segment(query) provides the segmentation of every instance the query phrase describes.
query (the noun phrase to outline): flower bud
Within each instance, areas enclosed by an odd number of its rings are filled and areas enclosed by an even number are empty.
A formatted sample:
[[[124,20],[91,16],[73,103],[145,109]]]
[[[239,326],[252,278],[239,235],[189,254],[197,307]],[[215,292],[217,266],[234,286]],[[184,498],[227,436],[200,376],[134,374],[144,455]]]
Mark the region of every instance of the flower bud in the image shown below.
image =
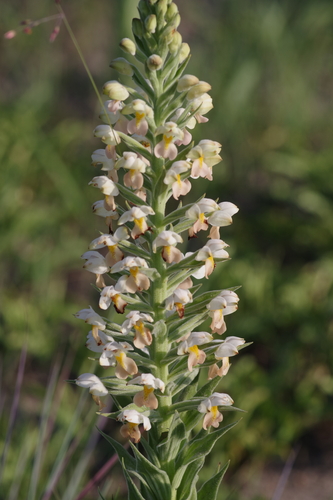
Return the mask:
[[[157,25],[157,19],[155,15],[153,14],[151,15],[149,15],[145,20],[145,26],[146,30],[150,33],[155,33]]]
[[[110,99],[118,101],[122,101],[128,98],[129,94],[125,87],[117,81],[109,81],[104,84],[103,89],[103,93],[109,96]]]
[[[166,20],[169,21],[179,12],[178,9],[177,5],[173,2],[169,5],[166,15]]]
[[[140,38],[144,35],[143,25],[140,19],[136,18],[133,18],[132,23],[132,31],[134,35]]]
[[[127,38],[123,38],[119,44],[121,49],[125,52],[130,54],[134,56],[136,52],[136,46],[134,42],[131,39]]]
[[[168,4],[167,0],[159,0],[156,6],[156,11],[158,16],[162,16],[164,17],[167,11],[168,5]]]
[[[188,44],[186,43],[182,43],[179,56],[179,62],[180,64],[189,56],[190,52],[190,48]]]
[[[189,100],[195,99],[200,97],[211,89],[211,85],[206,82],[202,81],[201,81],[196,84],[192,86],[190,90],[188,91],[187,98]]]
[[[177,31],[175,31],[172,36],[171,42],[169,44],[169,50],[171,54],[175,54],[180,49],[182,42],[182,38],[179,32]]]
[[[118,72],[123,75],[130,76],[132,76],[134,72],[132,66],[126,59],[122,58],[116,58],[110,63],[110,67]]]
[[[162,58],[158,55],[156,54],[152,54],[147,60],[147,66],[150,71],[154,71],[158,70],[163,66],[163,62]]]
[[[179,80],[178,82],[177,89],[178,92],[188,91],[191,87],[199,83],[199,79],[194,75],[183,75]]]

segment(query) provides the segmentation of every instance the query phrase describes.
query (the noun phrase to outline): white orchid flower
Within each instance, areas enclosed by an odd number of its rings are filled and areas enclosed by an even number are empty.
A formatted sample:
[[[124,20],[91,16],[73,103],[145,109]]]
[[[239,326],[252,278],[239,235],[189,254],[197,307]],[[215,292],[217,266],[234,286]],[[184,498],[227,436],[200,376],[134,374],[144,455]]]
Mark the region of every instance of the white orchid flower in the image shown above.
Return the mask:
[[[144,273],[140,272],[141,268],[148,268],[147,262],[143,259],[139,257],[131,257],[129,256],[114,265],[111,269],[111,273],[118,273],[124,270],[129,271],[130,275],[125,275],[120,278],[115,285],[115,289],[119,292],[123,293],[124,292],[135,293],[136,291],[147,290],[150,286],[150,282],[148,277]]]
[[[138,425],[143,424],[144,429],[148,431],[151,429],[151,424],[149,418],[135,410],[129,409],[131,410],[124,410],[118,415],[117,420],[127,423],[121,427],[120,432],[124,438],[131,438],[135,443],[139,442],[141,438],[141,434]]]
[[[192,179],[196,179],[200,177],[207,178],[208,180],[212,180],[212,168],[215,164],[219,163],[222,159],[218,153],[220,152],[221,148],[221,144],[215,141],[207,140],[201,140],[198,145],[191,149],[187,155],[187,159],[193,160],[191,174]]]
[[[192,302],[193,298],[191,292],[187,289],[182,288],[178,287],[173,293],[173,294],[168,297],[165,302],[166,310],[171,311],[176,310],[180,318],[183,318],[185,311],[185,305]]]
[[[134,222],[134,227],[131,232],[132,239],[137,239],[141,235],[148,231],[149,227],[146,221],[147,216],[156,214],[153,209],[149,206],[143,205],[139,207],[136,206],[131,208],[130,210],[123,213],[118,222],[119,225],[125,224],[127,222]]]
[[[135,118],[129,121],[127,126],[127,130],[129,134],[136,134],[140,135],[145,136],[148,130],[148,123],[145,117],[153,118],[153,111],[151,107],[146,104],[143,100],[139,99],[135,99],[128,105],[123,108],[122,113],[127,115],[130,114],[134,114]]]
[[[115,376],[120,379],[125,379],[129,376],[134,375],[138,372],[138,368],[134,360],[128,357],[126,352],[134,349],[129,343],[125,342],[117,342],[113,341],[106,344],[103,349],[102,353],[99,360],[100,365],[105,367],[112,366],[116,366]]]
[[[121,296],[119,291],[113,286],[105,286],[101,292],[99,303],[99,307],[104,310],[108,309],[112,302],[118,314],[123,314],[127,303]]]
[[[177,146],[173,143],[177,140],[182,140],[184,136],[184,132],[179,128],[175,122],[170,121],[161,126],[156,129],[156,135],[163,134],[163,139],[155,146],[154,151],[155,156],[159,158],[167,158],[171,160],[175,159],[178,153]]]
[[[113,146],[119,144],[121,141],[119,136],[115,130],[108,125],[98,125],[94,130],[94,136],[100,138],[105,144]]]
[[[135,335],[133,343],[139,349],[144,349],[152,343],[152,335],[150,330],[146,326],[145,328],[144,322],[152,323],[153,319],[150,315],[136,311],[132,311],[125,317],[127,318],[124,322],[122,326],[122,333],[125,335],[129,333],[132,329],[135,331]]]
[[[182,341],[178,348],[177,353],[178,355],[189,354],[188,361],[188,370],[192,371],[193,367],[199,364],[203,364],[206,358],[205,352],[199,349],[197,345],[202,345],[207,343],[214,339],[213,338],[212,335],[206,332],[192,332],[182,337],[179,341]]]
[[[223,334],[226,330],[226,326],[224,316],[231,314],[237,310],[238,308],[239,297],[236,293],[230,290],[222,290],[220,294],[216,297],[206,306],[210,312],[209,314],[212,319],[211,328],[213,333]]]
[[[231,406],[234,402],[228,394],[215,392],[208,398],[202,401],[198,407],[198,411],[201,413],[206,413],[203,422],[203,429],[207,430],[208,426],[212,426],[216,428],[219,427],[219,423],[223,420],[223,415],[218,411],[218,406]]]
[[[224,241],[220,240],[213,239],[208,241],[206,245],[200,250],[195,258],[198,261],[205,261],[205,277],[207,278],[213,271],[215,267],[215,263],[214,259],[218,258],[219,259],[225,259],[229,258],[229,254],[223,249],[228,246]]]
[[[113,235],[108,234],[104,234],[95,239],[90,243],[89,248],[90,250],[102,248],[106,246],[108,248],[108,252],[105,257],[105,261],[108,266],[112,267],[116,263],[122,260],[124,256],[123,252],[119,248],[118,246],[121,241],[128,240],[129,236],[126,228],[120,227],[115,232]]]
[[[133,401],[136,405],[140,407],[145,406],[151,409],[158,409],[158,401],[154,393],[154,389],[159,389],[163,393],[165,389],[165,383],[160,379],[155,377],[149,373],[144,373],[139,376],[134,378],[130,381],[131,385],[139,384],[144,386],[143,391],[138,392],[134,397]]]
[[[234,356],[238,354],[238,347],[244,344],[245,340],[239,337],[231,336],[220,342],[220,344],[215,353],[215,358],[218,360],[222,360],[222,364],[220,368],[217,364],[212,365],[209,369],[208,378],[211,379],[217,376],[225,376],[228,372],[231,365],[229,361],[229,357]]]
[[[157,248],[161,246],[163,247],[162,256],[164,260],[168,263],[176,262],[175,263],[180,261],[183,255],[179,249],[175,248],[176,244],[183,242],[182,237],[177,233],[173,231],[165,231],[167,230],[161,232],[153,242],[152,246],[154,254]]]
[[[179,161],[173,163],[171,167],[166,174],[163,182],[168,185],[172,184],[172,188],[173,196],[177,201],[180,195],[186,195],[191,189],[191,182],[187,179],[181,180],[181,173],[188,171],[191,166],[188,162],[184,161]]]
[[[93,399],[99,407],[100,412],[105,406],[100,398],[104,396],[108,395],[108,390],[97,376],[93,374],[89,373],[84,373],[79,376],[75,381],[76,385],[84,388],[88,388],[91,395]]]

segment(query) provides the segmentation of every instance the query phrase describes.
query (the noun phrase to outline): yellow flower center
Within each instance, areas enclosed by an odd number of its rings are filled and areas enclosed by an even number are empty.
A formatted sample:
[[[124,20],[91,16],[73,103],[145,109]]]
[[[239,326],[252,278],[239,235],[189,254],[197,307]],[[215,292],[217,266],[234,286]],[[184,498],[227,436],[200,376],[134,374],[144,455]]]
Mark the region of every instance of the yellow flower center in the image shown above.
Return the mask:
[[[218,416],[218,412],[219,414],[218,408],[217,406],[213,406],[210,411],[212,414],[214,421]]]
[[[131,169],[129,170],[130,176],[130,177],[134,177],[136,174],[136,170],[135,169]]]
[[[180,186],[181,184],[181,179],[180,174],[177,174],[176,177],[176,181]]]
[[[142,233],[145,227],[145,219],[143,216],[142,218],[136,219],[134,219],[134,222],[137,227],[138,227]]]
[[[108,249],[110,253],[114,258],[116,250],[117,249],[117,245],[111,245],[113,246],[108,246]]]
[[[139,322],[135,325],[134,326],[135,331],[141,335],[141,336],[145,336],[144,325],[142,321]]]
[[[207,261],[211,262],[214,267],[214,260],[213,256],[209,256],[211,257],[208,257]]]
[[[119,364],[121,367],[125,369],[125,364],[126,354],[122,351],[121,351],[115,355],[116,360]]]
[[[149,388],[148,386],[144,385],[144,390],[143,388],[144,396],[144,400],[147,400],[149,396],[154,390],[154,388]]]
[[[132,278],[136,278],[139,271],[139,268],[137,267],[132,267],[134,268],[130,268],[129,270],[130,274],[134,277]]]
[[[200,213],[199,218],[200,222],[204,223],[205,221],[205,215],[204,213]]]
[[[135,114],[136,126],[138,127],[142,120],[143,119],[145,118],[145,114],[143,113],[136,112]]]
[[[202,168],[203,164],[204,158],[205,157],[201,156],[199,158],[199,167]]]
[[[196,358],[199,359],[200,353],[199,349],[197,345],[195,345],[191,347],[190,346],[188,350],[191,352],[195,354]]]
[[[163,135],[163,139],[165,143],[165,149],[168,149],[169,145],[172,143],[173,137],[171,137],[173,136],[169,137],[165,135]]]

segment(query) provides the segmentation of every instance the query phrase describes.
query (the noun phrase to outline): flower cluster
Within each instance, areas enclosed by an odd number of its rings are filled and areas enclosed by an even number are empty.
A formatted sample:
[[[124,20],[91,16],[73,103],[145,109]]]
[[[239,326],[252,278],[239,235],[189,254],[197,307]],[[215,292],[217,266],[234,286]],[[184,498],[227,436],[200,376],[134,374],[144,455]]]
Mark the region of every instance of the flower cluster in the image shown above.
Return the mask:
[[[233,401],[229,395],[213,391],[230,367],[229,358],[237,354],[246,341],[237,337],[220,337],[227,331],[225,317],[237,310],[239,298],[233,289],[198,294],[192,280],[205,280],[215,271],[216,265],[229,259],[228,244],[220,238],[220,229],[230,224],[238,209],[233,203],[204,198],[171,211],[166,208],[170,199],[180,200],[187,195],[196,179],[213,180],[213,167],[220,163],[221,143],[205,138],[194,145],[190,131],[197,125],[208,121],[206,114],[213,108],[209,84],[190,74],[184,74],[191,52],[177,30],[180,20],[177,6],[168,0],[140,0],[139,5],[140,18],[132,20],[134,41],[126,38],[119,45],[132,59],[117,58],[110,65],[122,75],[132,78],[132,86],[113,80],[106,82],[102,90],[106,97],[100,117],[103,123],[95,127],[94,134],[106,146],[92,153],[92,165],[101,171],[88,183],[98,189],[102,198],[93,204],[93,213],[105,219],[106,231],[91,242],[83,256],[85,269],[95,275],[99,294],[99,313],[92,308],[80,310],[75,316],[92,326],[87,339],[86,347],[95,353],[99,365],[112,371],[102,380],[90,373],[77,377],[76,384],[89,389],[96,402],[102,407],[101,399],[110,393],[119,409],[108,416],[123,423],[120,433],[137,443],[141,438],[142,429],[147,432],[149,444],[158,447],[161,463],[169,463],[162,445],[164,432],[172,433],[180,413],[186,434],[190,440],[191,430],[200,418],[204,431],[210,426],[218,428],[224,407],[228,412]],[[196,237],[204,234],[202,248],[192,253],[184,253],[184,239]],[[112,306],[125,317],[121,324],[112,323],[103,314]],[[201,368],[205,370],[207,382],[199,391],[195,389]],[[128,395],[128,405],[122,408],[117,401],[117,395]],[[184,457],[190,445],[183,441],[178,451]],[[200,325],[211,317],[209,331],[200,331]],[[187,388],[193,382],[193,398],[186,398]],[[142,70],[132,62],[133,56],[144,66]]]

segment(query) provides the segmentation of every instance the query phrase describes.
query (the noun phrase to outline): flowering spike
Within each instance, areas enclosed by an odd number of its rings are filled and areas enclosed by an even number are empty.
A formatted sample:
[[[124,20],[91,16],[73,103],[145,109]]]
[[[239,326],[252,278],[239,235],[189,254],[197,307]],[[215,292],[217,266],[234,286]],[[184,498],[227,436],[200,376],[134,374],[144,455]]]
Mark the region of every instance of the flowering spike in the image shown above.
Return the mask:
[[[204,196],[195,203],[186,202],[168,214],[169,198],[181,199],[189,193],[193,182],[201,178],[212,180],[214,170],[221,160],[221,143],[205,138],[193,144],[191,130],[207,121],[206,114],[213,108],[210,84],[189,73],[184,74],[191,50],[177,30],[181,19],[176,4],[169,0],[139,0],[139,17],[132,22],[133,40],[125,38],[119,43],[123,51],[143,63],[141,68],[124,58],[115,58],[110,66],[122,75],[132,78],[132,85],[125,85],[116,80],[108,80],[101,91],[107,96],[99,116],[103,123],[96,126],[94,136],[106,145],[92,153],[92,166],[102,171],[88,184],[99,189],[105,198],[94,203],[92,212],[104,218],[111,234],[96,234],[82,257],[85,261],[83,268],[96,275],[96,284],[99,289],[99,308],[107,314],[112,304],[120,315],[126,311],[126,316],[118,326],[90,308],[79,311],[75,316],[92,326],[86,341],[87,349],[99,354],[98,364],[108,372],[105,382],[111,395],[122,394],[124,407],[109,416],[123,423],[120,432],[123,437],[138,443],[143,432],[149,432],[149,446],[154,450],[145,457],[133,446],[133,452],[138,463],[133,470],[139,470],[148,497],[154,499],[187,498],[185,487],[190,475],[183,463],[193,463],[192,431],[199,413],[204,413],[202,429],[218,428],[223,418],[223,407],[230,407],[234,402],[228,394],[216,392],[211,394],[221,377],[226,376],[230,367],[229,358],[237,354],[246,340],[232,336],[221,339],[226,330],[225,317],[237,311],[239,298],[234,291],[226,289],[199,295],[192,281],[208,279],[219,263],[229,259],[228,244],[220,239],[220,230],[232,223],[239,207],[228,201],[215,201]],[[204,389],[189,391],[194,397],[183,402],[184,391],[203,369],[212,380]],[[88,375],[76,384],[90,389],[94,397],[100,398],[107,390],[103,383]],[[194,237],[199,233],[204,236],[202,246],[194,253],[184,253],[187,236]],[[200,325],[211,317],[210,332],[200,331]],[[172,475],[176,466],[185,475],[175,482]],[[208,444],[202,448],[203,456],[209,453],[212,445]],[[157,489],[152,477],[157,475],[162,478]],[[182,440],[178,442],[177,433],[182,428]],[[175,407],[180,414],[174,415]]]

